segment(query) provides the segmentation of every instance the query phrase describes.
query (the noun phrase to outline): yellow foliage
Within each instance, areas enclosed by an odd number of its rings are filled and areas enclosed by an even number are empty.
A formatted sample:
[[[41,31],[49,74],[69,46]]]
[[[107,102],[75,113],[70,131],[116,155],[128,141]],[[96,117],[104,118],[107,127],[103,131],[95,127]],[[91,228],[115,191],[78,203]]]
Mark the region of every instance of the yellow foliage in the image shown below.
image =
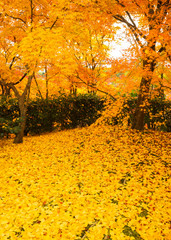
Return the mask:
[[[163,133],[155,132],[143,133],[101,125],[80,129],[64,131],[37,136],[26,137],[23,145],[13,145],[10,139],[0,143],[1,148],[0,156],[0,239],[41,239],[87,239],[91,240],[112,239],[133,239],[129,234],[135,234],[134,239],[139,239],[139,234],[143,240],[154,239],[158,240],[169,239],[170,233],[170,215],[169,188],[170,184],[168,167],[171,155],[169,141],[171,137],[170,133]],[[131,228],[132,233],[125,234],[123,230],[125,226]]]

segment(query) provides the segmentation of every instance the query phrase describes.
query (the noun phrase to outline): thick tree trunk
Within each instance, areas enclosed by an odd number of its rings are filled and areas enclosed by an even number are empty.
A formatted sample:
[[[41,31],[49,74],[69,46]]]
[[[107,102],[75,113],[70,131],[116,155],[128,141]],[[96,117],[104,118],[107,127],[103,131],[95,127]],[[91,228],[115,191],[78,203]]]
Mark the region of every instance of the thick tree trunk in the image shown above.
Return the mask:
[[[134,117],[132,125],[132,129],[135,129],[141,131],[144,129],[144,121],[147,104],[148,103],[150,86],[152,78],[152,75],[155,68],[155,60],[151,61],[150,56],[149,58],[145,58],[147,59],[143,61],[143,69],[149,73],[145,76],[143,76],[140,84],[140,88],[138,97],[137,102],[136,108],[135,110]]]
[[[136,107],[133,120],[132,129],[140,130],[140,131],[144,129],[144,120],[145,114],[146,104],[147,98],[148,100],[149,87],[147,87],[147,83],[148,85],[150,84],[150,80],[145,80],[147,79],[142,78],[141,82],[140,93],[139,93]],[[144,90],[142,89],[146,89],[146,93]]]
[[[12,88],[18,100],[19,107],[20,111],[20,115],[22,122],[21,120],[20,126],[20,130],[16,136],[14,140],[14,143],[21,143],[23,142],[24,132],[26,124],[26,119],[27,107],[29,98],[31,83],[34,76],[34,72],[32,75],[28,77],[28,81],[26,86],[22,95],[21,96],[15,86],[11,84],[11,88]]]

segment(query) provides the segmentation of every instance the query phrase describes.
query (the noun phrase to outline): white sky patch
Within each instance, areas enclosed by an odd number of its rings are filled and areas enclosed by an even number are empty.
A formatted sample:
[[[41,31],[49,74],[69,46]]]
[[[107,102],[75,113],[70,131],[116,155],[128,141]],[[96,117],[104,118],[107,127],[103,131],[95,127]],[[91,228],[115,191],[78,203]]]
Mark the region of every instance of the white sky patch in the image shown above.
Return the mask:
[[[122,28],[118,30],[114,37],[115,40],[111,43],[111,47],[110,54],[111,57],[116,59],[121,58],[123,57],[124,53],[124,51],[130,47],[131,45],[130,40],[129,42],[128,37],[125,30],[125,29],[124,25]],[[115,25],[119,27],[122,24],[117,24]]]
[[[126,25],[121,23],[115,23],[114,26],[114,28],[119,28],[114,37],[115,40],[111,43],[111,47],[110,56],[116,59],[119,58],[123,58],[124,56],[125,51],[133,44],[135,44],[133,37],[129,34],[128,34]],[[138,26],[138,19],[135,18],[134,21],[137,26]],[[127,19],[128,21],[130,20],[128,19]]]

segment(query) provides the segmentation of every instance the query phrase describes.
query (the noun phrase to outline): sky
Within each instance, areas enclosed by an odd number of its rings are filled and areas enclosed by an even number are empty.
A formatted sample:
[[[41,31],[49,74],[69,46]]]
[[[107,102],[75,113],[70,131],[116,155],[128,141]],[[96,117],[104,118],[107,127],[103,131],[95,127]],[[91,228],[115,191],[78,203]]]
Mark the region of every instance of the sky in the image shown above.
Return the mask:
[[[110,56],[116,59],[118,58],[122,58],[124,53],[124,49],[125,50],[131,46],[131,44],[129,40],[128,42],[128,37],[125,30],[127,28],[121,24],[119,24],[115,23],[114,25],[114,29],[116,27],[121,27],[117,32],[114,37],[115,39],[111,45],[111,47]]]

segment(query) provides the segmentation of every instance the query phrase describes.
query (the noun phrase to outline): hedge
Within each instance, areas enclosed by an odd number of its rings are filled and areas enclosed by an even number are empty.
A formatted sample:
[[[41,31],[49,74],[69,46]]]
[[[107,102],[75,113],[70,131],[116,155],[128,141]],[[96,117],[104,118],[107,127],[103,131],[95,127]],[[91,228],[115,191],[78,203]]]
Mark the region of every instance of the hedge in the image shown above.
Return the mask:
[[[61,129],[66,129],[86,126],[90,125],[95,122],[100,115],[100,111],[104,108],[104,100],[94,94],[81,94],[77,96],[68,95],[63,95],[59,97],[48,100],[40,99],[31,100],[28,105],[26,127],[25,134],[30,133],[39,134],[43,132],[48,132],[53,130],[57,126]],[[0,123],[0,132],[1,136],[6,135],[7,132],[4,127],[6,125],[10,125],[11,120],[14,124],[16,118],[19,122],[23,120],[19,118],[19,110],[16,99],[11,100],[6,102],[1,99],[0,106],[0,117],[2,114],[2,119]],[[8,133],[17,133],[13,128],[13,132],[9,131]]]
[[[58,97],[55,97],[49,100],[38,99],[30,100],[28,107],[25,134],[29,133],[34,134],[39,134],[43,132],[47,132],[52,131],[56,126],[60,129],[68,129],[75,128],[79,126],[88,126],[95,122],[105,107],[105,100],[94,94],[81,94],[77,96],[69,95],[62,95]],[[171,132],[171,101],[155,99],[149,101],[145,118],[145,124],[147,124],[149,129],[154,129],[166,131]],[[19,130],[18,124],[22,120],[19,116],[19,111],[18,104],[16,99],[7,99],[1,98],[0,103],[0,136],[8,135],[10,133],[16,134]],[[133,118],[133,114],[135,109],[136,103],[136,98],[131,98],[125,101],[121,114],[113,119],[113,123],[116,124],[121,123],[123,118],[129,113],[129,121],[131,125]]]

